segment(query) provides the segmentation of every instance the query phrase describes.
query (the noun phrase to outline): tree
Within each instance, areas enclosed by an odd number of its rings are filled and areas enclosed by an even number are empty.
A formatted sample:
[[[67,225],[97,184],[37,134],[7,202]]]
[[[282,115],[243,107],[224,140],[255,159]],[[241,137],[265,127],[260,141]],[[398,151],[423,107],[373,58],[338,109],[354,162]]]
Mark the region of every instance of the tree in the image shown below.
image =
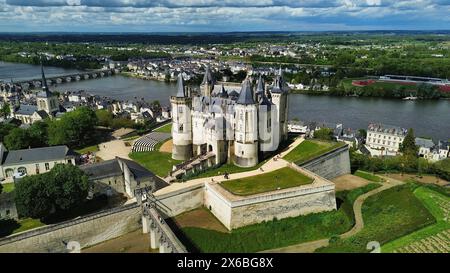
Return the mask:
[[[48,122],[38,121],[34,123],[28,128],[28,132],[30,139],[30,146],[33,147],[42,147],[47,146],[48,140]]]
[[[16,128],[18,127],[14,125],[9,123],[0,123],[0,142],[4,142],[4,138],[9,134],[12,129]]]
[[[49,145],[67,145],[70,147],[80,147],[91,143],[95,136],[95,127],[98,121],[95,112],[87,107],[80,107],[74,111],[66,113],[62,116],[60,120],[52,120],[49,125],[48,132],[49,137],[48,142]]]
[[[97,110],[95,113],[97,117],[98,121],[98,125],[108,127],[110,127],[113,119],[113,114],[107,110]]]
[[[18,212],[23,217],[42,218],[58,211],[66,211],[72,209],[78,204],[84,201],[87,197],[89,185],[87,175],[77,167],[71,164],[57,164],[50,172],[42,174],[23,177],[16,185],[15,194],[15,199]]]
[[[16,150],[23,149],[27,148],[31,146],[31,139],[28,130],[23,129],[19,128],[13,128],[9,133],[4,139],[4,143],[7,149],[12,150]]]
[[[0,110],[0,114],[6,119],[11,112],[10,105],[8,103],[4,103],[3,107]]]
[[[334,139],[333,134],[333,130],[329,128],[321,128],[321,129],[314,131],[314,138],[327,141],[330,141]]]
[[[405,155],[410,155],[417,156],[419,148],[418,147],[415,143],[414,129],[410,128],[407,133],[407,134],[404,139],[399,148],[399,151]]]

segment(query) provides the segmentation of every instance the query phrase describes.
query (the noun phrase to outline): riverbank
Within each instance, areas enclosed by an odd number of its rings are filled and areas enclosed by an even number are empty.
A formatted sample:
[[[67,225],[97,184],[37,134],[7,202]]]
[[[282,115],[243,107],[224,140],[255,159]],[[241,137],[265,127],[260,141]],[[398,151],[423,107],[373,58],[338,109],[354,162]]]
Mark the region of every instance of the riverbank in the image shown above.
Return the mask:
[[[151,81],[168,82],[176,82],[176,78],[170,78],[170,80],[166,80],[165,78],[161,78],[148,76],[141,75],[131,72],[127,72],[123,71],[119,74],[122,76],[129,78],[133,78],[138,79]]]

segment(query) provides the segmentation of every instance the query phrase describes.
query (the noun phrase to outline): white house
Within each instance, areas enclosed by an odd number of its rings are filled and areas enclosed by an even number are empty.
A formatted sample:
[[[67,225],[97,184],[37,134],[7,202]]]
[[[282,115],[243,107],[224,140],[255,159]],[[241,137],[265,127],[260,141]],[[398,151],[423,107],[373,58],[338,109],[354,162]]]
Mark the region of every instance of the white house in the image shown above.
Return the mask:
[[[66,146],[57,146],[37,148],[8,151],[4,145],[0,142],[0,156],[1,160],[0,165],[0,179],[6,182],[12,182],[15,175],[21,175],[19,176],[39,174],[47,172],[57,164],[61,163],[65,164],[69,163],[75,165],[77,154],[75,153]]]
[[[402,128],[395,126],[373,123],[368,126],[366,141],[366,147],[370,152],[372,156],[393,155],[397,155],[399,151],[400,146],[404,139],[407,133],[407,129]]]

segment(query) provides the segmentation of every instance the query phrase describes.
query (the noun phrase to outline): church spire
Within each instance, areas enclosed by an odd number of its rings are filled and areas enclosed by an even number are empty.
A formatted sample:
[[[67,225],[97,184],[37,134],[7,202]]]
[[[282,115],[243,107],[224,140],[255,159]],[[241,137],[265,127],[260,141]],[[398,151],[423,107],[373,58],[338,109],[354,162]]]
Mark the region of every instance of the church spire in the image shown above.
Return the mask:
[[[42,82],[42,88],[44,92],[45,92],[49,91],[48,84],[47,86],[47,81],[45,76],[43,64],[42,59],[41,60],[41,66]]]

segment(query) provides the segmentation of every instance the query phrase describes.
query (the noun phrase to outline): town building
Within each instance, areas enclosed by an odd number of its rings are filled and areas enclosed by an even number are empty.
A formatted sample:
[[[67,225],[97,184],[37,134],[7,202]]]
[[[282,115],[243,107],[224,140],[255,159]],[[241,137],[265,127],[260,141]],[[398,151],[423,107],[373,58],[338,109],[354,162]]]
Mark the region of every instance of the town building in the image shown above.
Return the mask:
[[[91,186],[89,196],[91,197],[98,194],[105,194],[108,196],[119,194],[123,194],[132,199],[135,195],[135,189],[138,188],[150,187],[150,191],[155,191],[169,185],[166,182],[139,164],[133,161],[118,157],[114,159],[96,163],[83,165],[79,167],[88,175]]]
[[[384,156],[386,155],[391,156],[399,154],[399,149],[407,133],[407,129],[394,126],[377,123],[373,123],[368,126],[366,141],[366,147],[370,152],[372,156]]]
[[[240,91],[228,89],[224,86],[216,85],[208,66],[203,81],[200,87],[201,94],[193,95],[184,85],[183,79],[180,74],[178,78],[177,94],[171,97],[173,128],[172,127],[173,147],[172,158],[179,160],[186,160],[209,153],[215,156],[215,164],[230,162],[242,167],[248,167],[255,166],[259,161],[260,156],[264,153],[276,150],[281,142],[287,139],[288,131],[287,125],[288,117],[288,91],[280,70],[271,86],[266,86],[260,75],[255,89],[252,83],[252,78],[245,79],[241,86]]]
[[[4,180],[4,182],[14,182],[14,177],[22,177],[25,175],[31,175],[43,173],[50,171],[56,164],[76,164],[77,154],[64,145],[48,147],[14,150],[8,151],[4,145],[0,142],[0,179]]]

